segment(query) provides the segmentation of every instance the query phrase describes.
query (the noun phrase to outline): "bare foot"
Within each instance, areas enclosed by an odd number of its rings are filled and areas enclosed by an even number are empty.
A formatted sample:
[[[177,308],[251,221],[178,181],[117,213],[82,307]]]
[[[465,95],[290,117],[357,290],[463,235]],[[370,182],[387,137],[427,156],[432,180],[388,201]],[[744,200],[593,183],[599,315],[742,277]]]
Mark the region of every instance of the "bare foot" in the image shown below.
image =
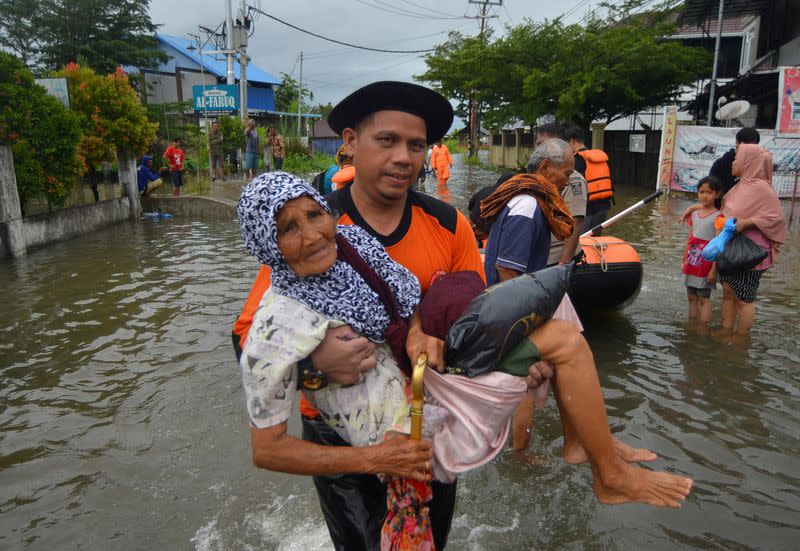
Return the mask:
[[[641,448],[635,448],[622,442],[612,435],[612,440],[615,448],[621,458],[628,463],[637,462],[652,461],[658,458],[656,454],[649,450]],[[571,464],[578,464],[585,463],[589,461],[588,457],[582,445],[579,443],[565,442],[562,455],[565,462]]]
[[[609,505],[634,502],[663,507],[680,508],[682,502],[690,492],[693,483],[691,479],[663,472],[650,471],[631,465],[620,463],[621,471],[605,480],[601,480],[593,468],[593,489],[598,499],[601,503]]]

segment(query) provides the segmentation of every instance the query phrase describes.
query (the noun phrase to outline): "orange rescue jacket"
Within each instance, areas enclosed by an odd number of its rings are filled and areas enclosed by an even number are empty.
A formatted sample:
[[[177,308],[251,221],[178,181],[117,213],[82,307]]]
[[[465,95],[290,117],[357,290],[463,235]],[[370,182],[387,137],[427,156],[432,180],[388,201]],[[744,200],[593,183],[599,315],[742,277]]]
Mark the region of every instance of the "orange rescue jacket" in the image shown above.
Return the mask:
[[[613,189],[608,162],[608,156],[604,151],[595,149],[591,150],[586,149],[576,152],[586,161],[586,170],[585,177],[588,188],[587,201],[593,201],[603,199],[610,199],[613,195]]]

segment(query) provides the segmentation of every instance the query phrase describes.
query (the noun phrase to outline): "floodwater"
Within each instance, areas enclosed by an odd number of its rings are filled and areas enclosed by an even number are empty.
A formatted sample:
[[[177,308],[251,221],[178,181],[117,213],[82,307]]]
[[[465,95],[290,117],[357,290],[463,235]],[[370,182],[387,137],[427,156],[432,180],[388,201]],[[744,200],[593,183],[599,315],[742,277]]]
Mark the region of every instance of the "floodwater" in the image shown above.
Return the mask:
[[[120,224],[82,238],[34,251],[25,259],[0,264],[0,370],[0,549],[239,550],[331,549],[310,479],[261,471],[252,466],[241,389],[230,345],[230,329],[258,267],[244,252],[235,223],[176,219]],[[607,232],[635,243],[646,266],[641,296],[630,308],[585,319],[586,334],[594,351],[614,433],[625,441],[652,449],[660,456],[654,467],[694,477],[696,487],[679,512],[636,505],[600,506],[592,495],[589,468],[560,462],[560,424],[553,403],[538,414],[531,458],[521,461],[509,453],[461,479],[449,549],[631,549],[791,549],[800,542],[800,352],[795,325],[800,303],[800,256],[796,223],[779,264],[764,277],[755,328],[749,343],[727,343],[687,325],[685,293],[678,274],[686,230],[674,220],[689,201],[672,197],[640,210]],[[447,195],[460,208],[474,190],[498,176],[481,168],[463,167],[458,155]],[[649,191],[623,187],[618,193],[620,207]]]

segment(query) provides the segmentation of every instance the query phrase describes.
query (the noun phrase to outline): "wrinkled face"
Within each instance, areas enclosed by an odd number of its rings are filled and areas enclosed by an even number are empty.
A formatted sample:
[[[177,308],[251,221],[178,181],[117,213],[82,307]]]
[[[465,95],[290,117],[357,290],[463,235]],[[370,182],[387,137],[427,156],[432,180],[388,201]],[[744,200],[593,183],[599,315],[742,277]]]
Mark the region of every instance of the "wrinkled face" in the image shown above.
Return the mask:
[[[426,156],[426,125],[423,119],[415,115],[399,111],[379,111],[364,120],[358,129],[346,128],[343,133],[343,138],[348,150],[353,156],[353,163],[356,169],[356,183],[371,199],[384,204],[405,200],[407,191],[414,183]]]
[[[286,203],[276,217],[278,248],[289,266],[299,277],[306,277],[323,273],[332,267],[337,257],[335,242],[336,225],[332,216],[320,205],[309,196],[302,196]]]
[[[543,176],[549,181],[556,186],[559,192],[565,188],[574,169],[574,157],[568,156],[563,166],[557,166],[548,159],[545,159],[540,165],[538,173]]]

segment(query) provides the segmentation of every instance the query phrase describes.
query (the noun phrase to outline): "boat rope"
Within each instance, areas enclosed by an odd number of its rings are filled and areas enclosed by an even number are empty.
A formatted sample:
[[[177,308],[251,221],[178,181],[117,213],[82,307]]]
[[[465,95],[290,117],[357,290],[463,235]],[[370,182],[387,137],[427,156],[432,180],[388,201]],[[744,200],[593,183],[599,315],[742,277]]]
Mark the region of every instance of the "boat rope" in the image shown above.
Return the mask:
[[[593,237],[590,237],[594,242],[592,246],[598,252],[600,259],[600,266],[603,273],[607,272],[608,267],[607,262],[605,256],[605,252],[608,247],[609,243],[604,242],[600,241]]]

